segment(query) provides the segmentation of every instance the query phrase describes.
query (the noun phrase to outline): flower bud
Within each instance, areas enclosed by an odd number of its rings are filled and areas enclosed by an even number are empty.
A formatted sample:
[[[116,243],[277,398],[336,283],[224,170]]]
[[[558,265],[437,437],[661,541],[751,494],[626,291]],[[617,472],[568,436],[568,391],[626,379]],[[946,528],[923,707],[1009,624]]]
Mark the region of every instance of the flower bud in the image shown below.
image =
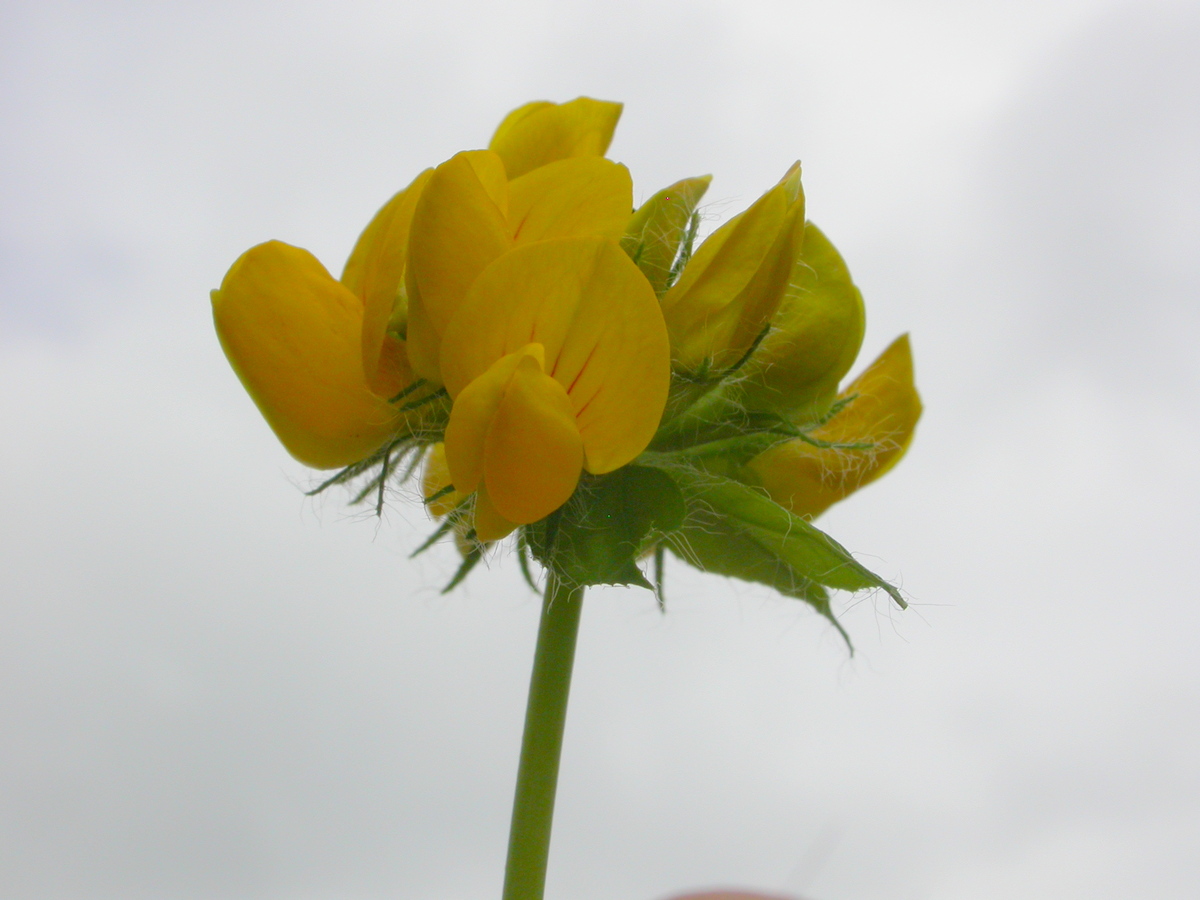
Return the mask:
[[[642,270],[658,295],[662,295],[667,289],[684,237],[697,205],[711,183],[711,176],[701,176],[682,180],[657,193],[639,207],[630,221],[621,243],[622,247]]]
[[[430,447],[422,477],[422,493],[426,508],[430,515],[438,519],[453,515],[451,522],[445,523],[453,532],[456,546],[462,556],[466,557],[476,549],[474,543],[468,536],[473,527],[470,516],[455,513],[470,496],[456,490],[451,483],[444,443],[439,442]]]
[[[450,513],[466,500],[469,495],[455,489],[451,481],[444,443],[438,442],[431,447],[425,462],[425,467],[422,479],[422,495],[429,514],[436,518],[442,518]]]
[[[738,385],[747,407],[774,411],[800,421],[811,420],[831,403],[838,384],[852,366],[862,342],[865,323],[863,300],[840,255],[821,231],[810,222],[805,224],[802,249],[791,271],[789,281],[771,328],[744,367],[745,379]]]
[[[692,256],[676,283],[662,297],[663,311],[671,337],[674,367],[696,378],[730,369],[740,363],[763,334],[789,286],[789,278],[803,238],[804,198],[800,181],[799,162],[790,169],[783,179],[750,207],[713,233]]]

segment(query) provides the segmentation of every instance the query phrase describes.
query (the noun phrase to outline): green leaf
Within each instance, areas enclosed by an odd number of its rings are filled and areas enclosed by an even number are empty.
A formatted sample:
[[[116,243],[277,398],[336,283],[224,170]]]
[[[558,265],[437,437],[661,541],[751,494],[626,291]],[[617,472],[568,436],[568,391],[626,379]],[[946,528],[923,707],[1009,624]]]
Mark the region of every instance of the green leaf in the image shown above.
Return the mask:
[[[883,589],[903,609],[907,604],[897,589],[862,565],[838,542],[806,521],[778,505],[759,490],[724,477],[682,468],[674,468],[669,471],[682,490],[689,510],[689,525],[694,515],[722,520],[777,557],[799,575],[821,585],[850,592],[868,589]]]
[[[566,584],[579,586],[601,584],[634,585],[654,589],[637,566],[638,556],[658,539],[680,527],[686,511],[681,492],[672,479],[660,469],[630,465],[603,476],[586,477],[573,497],[561,510],[546,519],[525,529],[525,539],[534,557]]]

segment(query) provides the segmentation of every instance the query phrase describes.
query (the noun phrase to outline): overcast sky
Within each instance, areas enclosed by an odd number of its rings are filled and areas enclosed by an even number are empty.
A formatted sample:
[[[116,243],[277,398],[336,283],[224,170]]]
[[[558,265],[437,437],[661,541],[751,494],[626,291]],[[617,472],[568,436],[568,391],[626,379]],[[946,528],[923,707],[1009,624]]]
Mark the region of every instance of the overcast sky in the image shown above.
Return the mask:
[[[456,900],[499,896],[519,736],[539,604],[503,553],[447,598],[437,592],[457,564],[452,548],[406,559],[430,526],[420,508],[398,493],[379,523],[335,495],[305,500],[313,475],[285,455],[233,376],[214,338],[207,296],[242,249],[272,237],[306,247],[337,271],[369,215],[420,169],[487,140],[503,113],[526,101],[591,95],[627,104],[611,155],[631,167],[639,200],[679,177],[712,173],[709,225],[742,208],[801,158],[810,214],[841,248],[869,304],[863,365],[901,331],[911,331],[926,412],[909,456],[890,476],[824,516],[822,525],[912,598],[906,613],[871,595],[838,600],[856,655],[810,610],[740,583],[670,567],[666,615],[640,590],[593,591],[585,606],[547,893],[550,900],[658,900],[684,890],[732,884],[817,900],[1191,900],[1200,895],[1200,595],[1195,583],[1200,314],[1200,9],[1193,3],[1050,0],[1004,2],[615,2],[64,3],[0,2],[0,895],[17,900]]]

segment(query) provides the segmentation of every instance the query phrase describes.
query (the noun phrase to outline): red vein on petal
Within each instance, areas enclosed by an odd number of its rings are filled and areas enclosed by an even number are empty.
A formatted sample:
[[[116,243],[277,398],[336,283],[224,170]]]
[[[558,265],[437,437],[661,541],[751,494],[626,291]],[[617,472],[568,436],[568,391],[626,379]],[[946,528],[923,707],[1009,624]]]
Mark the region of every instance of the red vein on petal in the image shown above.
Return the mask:
[[[601,385],[588,401],[578,410],[576,411],[575,415],[577,419],[582,415],[596,398],[602,393],[603,385]]]
[[[598,348],[598,344],[595,344],[577,373],[571,384],[567,389],[567,393],[570,394],[583,374],[595,353]],[[556,358],[555,366],[556,371],[558,361]],[[551,375],[555,374],[552,371]],[[561,359],[561,350],[560,357]]]

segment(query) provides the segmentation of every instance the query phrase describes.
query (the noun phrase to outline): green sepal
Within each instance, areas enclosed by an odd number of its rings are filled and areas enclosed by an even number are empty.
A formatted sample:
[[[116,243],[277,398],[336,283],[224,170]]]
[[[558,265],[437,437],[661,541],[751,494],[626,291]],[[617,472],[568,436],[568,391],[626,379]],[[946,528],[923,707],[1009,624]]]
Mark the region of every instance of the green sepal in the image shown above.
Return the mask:
[[[621,246],[645,274],[657,294],[662,294],[671,286],[673,266],[677,259],[696,206],[710,184],[711,176],[702,176],[682,180],[655,194],[635,212],[621,241]]]
[[[758,489],[712,473],[676,466],[667,470],[681,489],[688,509],[688,525],[698,527],[711,526],[713,518],[724,522],[738,534],[746,536],[787,565],[797,575],[825,587],[853,592],[870,589],[882,589],[903,609],[908,605],[896,588],[861,564],[839,543],[804,519],[793,514],[770,499]]]
[[[442,594],[448,593],[462,582],[482,558],[484,545],[476,544],[463,558],[463,560],[455,574],[450,581],[442,590]]]
[[[524,539],[532,555],[565,584],[579,586],[604,584],[640,586],[652,590],[653,586],[642,573],[636,562],[642,553],[657,540],[681,527],[686,511],[683,495],[673,479],[660,469],[631,465],[601,476],[585,476],[575,494],[566,505],[543,521],[524,527]]]
[[[674,461],[686,461],[710,471],[715,466],[715,471],[735,470],[777,444],[792,439],[790,435],[767,431],[759,431],[701,443],[669,453],[646,451],[639,457],[642,461],[653,464]]]
[[[460,502],[457,506],[450,510],[429,537],[410,553],[409,558],[412,559],[428,550],[442,537],[458,526],[465,516],[472,510],[473,498],[467,498]]]
[[[535,582],[529,561],[530,552],[525,535],[526,531],[522,530],[518,532],[517,549],[517,556],[520,570],[526,583],[535,594],[542,591]]]
[[[666,539],[665,543],[677,557],[702,571],[766,585],[782,594],[805,602],[834,625],[853,653],[853,647],[849,636],[833,614],[827,590],[795,569],[777,554],[761,544],[729,519],[705,510],[695,510],[681,529]]]

